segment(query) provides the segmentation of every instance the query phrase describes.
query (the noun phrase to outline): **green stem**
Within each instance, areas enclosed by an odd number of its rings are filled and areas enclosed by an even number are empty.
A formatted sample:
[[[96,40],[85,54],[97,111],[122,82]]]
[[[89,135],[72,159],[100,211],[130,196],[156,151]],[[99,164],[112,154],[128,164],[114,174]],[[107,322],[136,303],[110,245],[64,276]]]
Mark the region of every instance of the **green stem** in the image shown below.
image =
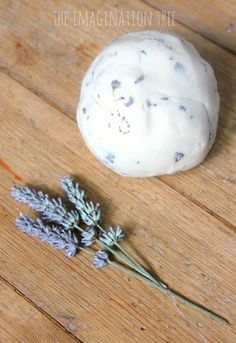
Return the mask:
[[[215,320],[222,323],[226,324],[230,324],[230,322],[224,318],[199,305],[198,305],[190,300],[176,293],[170,289],[168,288],[164,288],[151,281],[148,280],[142,276],[135,273],[119,265],[119,264],[112,261],[108,260],[108,263],[116,268],[125,272],[128,274],[133,276],[149,284],[163,292],[173,297],[183,303],[188,305],[202,313]]]
[[[160,281],[155,279],[143,266],[130,255],[128,253],[117,241],[115,244],[125,256],[129,258],[143,273],[148,278],[154,282],[165,288],[167,288],[167,285],[166,285]]]
[[[133,264],[132,264],[125,258],[120,254],[118,253],[113,249],[104,243],[98,240],[95,241],[102,247],[110,252],[120,260],[133,269],[137,272],[146,277],[147,277],[147,274],[140,270],[140,268],[139,268]]]
[[[134,263],[131,264],[117,252],[108,246],[97,239],[96,242],[105,249],[109,251],[119,259],[121,260],[127,265],[131,268],[137,271],[140,275],[134,272],[123,267],[117,263],[109,260],[107,262],[114,267],[125,272],[130,275],[134,276],[134,277],[147,283],[158,289],[164,293],[173,297],[183,303],[188,305],[211,318],[221,323],[230,324],[230,322],[224,318],[199,305],[184,297],[176,293],[170,289],[165,285],[156,280],[140,265],[137,267],[138,262],[134,259],[117,243],[116,245],[126,257],[127,257]],[[82,232],[85,230],[76,225],[75,227]],[[91,255],[94,253],[88,252],[86,249],[82,248],[80,248]],[[97,226],[104,232],[106,231],[98,224]]]
[[[138,267],[133,264],[132,264],[125,258],[120,254],[113,249],[109,247],[109,246],[97,239],[94,241],[97,243],[103,248],[109,251],[110,252],[120,260],[133,269],[142,275],[146,277],[147,277],[146,273],[145,273],[138,268]],[[75,225],[75,228],[81,232],[85,231],[82,228],[77,225]]]
[[[87,247],[86,249],[82,247],[78,247],[78,249],[83,251],[92,256],[94,256],[94,253],[91,249],[90,251]]]
[[[134,265],[133,269],[137,271],[141,274],[145,276],[149,279],[153,281],[155,283],[165,288],[167,288],[167,286],[163,283],[160,281],[155,279],[148,271],[131,256],[128,253],[118,242],[114,242],[116,243],[114,244]],[[104,233],[106,233],[106,230],[99,224],[95,225]]]
[[[106,233],[106,231],[101,225],[97,223],[96,226],[104,233]]]

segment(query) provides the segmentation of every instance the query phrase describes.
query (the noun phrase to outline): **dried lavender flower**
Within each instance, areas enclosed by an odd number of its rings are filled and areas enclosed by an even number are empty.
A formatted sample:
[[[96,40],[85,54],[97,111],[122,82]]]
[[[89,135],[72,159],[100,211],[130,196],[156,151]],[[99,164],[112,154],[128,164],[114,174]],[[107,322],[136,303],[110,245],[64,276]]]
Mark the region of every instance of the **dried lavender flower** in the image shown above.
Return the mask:
[[[50,200],[47,194],[40,191],[38,192],[34,189],[28,187],[16,186],[12,188],[11,194],[14,198],[20,202],[26,203],[33,209],[41,213],[44,220],[45,220],[57,223],[63,226],[65,230],[73,229],[74,225],[79,224],[79,213],[76,211],[68,211],[62,203],[61,198]]]
[[[124,232],[123,231],[120,227],[121,226],[118,226],[113,229],[111,226],[108,231],[102,234],[102,235],[100,238],[100,240],[104,243],[109,246],[113,246],[116,242],[120,242],[120,241],[124,240],[125,236]]]
[[[21,213],[20,212],[20,216],[16,219],[16,224],[17,226],[21,231],[26,233],[30,235],[31,236],[37,236],[38,234],[38,228],[37,230],[34,226],[34,220],[33,220],[25,215]]]
[[[69,199],[72,203],[76,205],[80,208],[80,207],[84,206],[84,205],[85,192],[84,191],[80,189],[79,184],[74,182],[74,179],[70,176],[63,176],[61,179],[61,186],[63,190],[67,193]]]
[[[71,230],[75,227],[74,226],[78,224],[80,220],[79,215],[77,211],[71,210],[73,211],[67,211],[65,216],[64,217],[61,221],[54,221],[60,224],[64,227],[65,230]]]
[[[78,240],[73,232],[64,230],[54,226],[51,227],[45,224],[42,220],[38,218],[34,220],[24,214],[20,214],[20,215],[16,220],[16,224],[19,229],[24,232],[31,236],[37,237],[41,239],[42,241],[47,243],[57,249],[66,249],[66,255],[69,257],[73,257],[76,253],[78,245]]]
[[[101,268],[107,264],[108,260],[108,254],[104,251],[100,251],[100,250],[96,252],[93,258],[93,262],[96,268]]]
[[[16,220],[16,224],[20,230],[31,236],[35,236],[57,249],[66,249],[67,256],[71,257],[75,255],[78,249],[82,250],[93,256],[93,262],[96,268],[101,268],[108,263],[112,266],[121,270],[153,286],[184,303],[189,305],[212,318],[220,322],[229,324],[228,320],[212,312],[170,289],[166,284],[155,278],[118,243],[123,240],[125,236],[123,230],[118,226],[114,228],[110,227],[107,232],[100,224],[100,205],[86,200],[84,192],[74,180],[69,176],[64,176],[61,180],[61,186],[66,192],[70,201],[74,204],[76,210],[70,211],[63,205],[60,198],[50,200],[46,194],[27,187],[13,187],[11,194],[17,200],[25,203],[37,211],[42,213],[43,219],[59,224],[63,228],[56,226],[48,226],[39,218],[34,220],[25,215],[21,214]],[[105,251],[98,250],[95,254],[87,247],[96,241]],[[80,230],[84,247],[78,245],[78,240],[73,230]],[[126,265],[126,268],[110,259],[106,251],[116,257]],[[174,161],[178,162],[185,155],[181,152],[176,152]],[[79,221],[80,217],[89,227],[85,230],[79,226]],[[116,249],[111,248],[112,245],[116,245]]]
[[[81,241],[82,244],[87,247],[91,245],[95,242],[96,238],[96,231],[94,227],[89,227],[88,229],[83,231],[81,234],[82,238],[83,237]]]
[[[61,178],[61,186],[63,190],[67,193],[68,198],[75,206],[77,210],[78,210],[82,220],[89,226],[94,225],[99,222],[100,218],[100,206],[98,203],[94,204],[93,202],[89,201],[86,200],[84,191],[81,189],[78,183],[74,181],[74,179],[70,176],[65,176]]]
[[[84,210],[80,212],[81,219],[88,225],[95,225],[99,222],[100,216],[100,204],[96,203],[95,205],[93,202],[89,201],[85,203],[85,205]]]

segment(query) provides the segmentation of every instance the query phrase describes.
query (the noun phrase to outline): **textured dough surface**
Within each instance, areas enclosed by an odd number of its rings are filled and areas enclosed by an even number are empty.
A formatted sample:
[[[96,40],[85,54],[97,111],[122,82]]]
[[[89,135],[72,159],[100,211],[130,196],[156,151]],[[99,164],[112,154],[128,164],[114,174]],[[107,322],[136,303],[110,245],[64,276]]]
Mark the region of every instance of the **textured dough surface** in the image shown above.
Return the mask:
[[[193,168],[204,160],[214,141],[217,127],[219,107],[219,98],[215,76],[212,68],[199,54],[192,44],[177,35],[155,31],[142,31],[128,34],[114,41],[104,49],[100,53],[92,63],[85,76],[82,83],[80,100],[77,112],[77,119],[83,137],[90,151],[105,165],[119,174],[130,176],[141,177],[168,174]]]

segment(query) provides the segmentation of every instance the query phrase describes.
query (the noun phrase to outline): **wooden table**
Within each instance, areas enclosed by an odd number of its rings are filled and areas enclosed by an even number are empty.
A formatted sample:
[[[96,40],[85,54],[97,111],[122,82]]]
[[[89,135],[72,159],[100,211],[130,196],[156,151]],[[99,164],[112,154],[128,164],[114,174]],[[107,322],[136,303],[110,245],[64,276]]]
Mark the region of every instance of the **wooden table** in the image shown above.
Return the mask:
[[[236,97],[236,32],[235,21],[236,1],[213,0],[209,1],[168,0],[102,1],[69,0],[65,1],[13,1],[1,0],[0,59],[1,72],[0,113],[1,156],[0,171],[1,182],[0,293],[0,341],[5,343],[16,342],[68,342],[104,343],[183,342],[236,342],[236,284],[235,205],[236,139],[235,135]],[[206,161],[193,170],[169,176],[141,180],[121,177],[108,170],[95,159],[86,148],[76,124],[75,115],[83,75],[96,54],[111,40],[125,32],[145,29],[163,29],[179,33],[196,45],[203,57],[211,63],[215,70],[221,97],[220,123],[216,142]],[[11,197],[9,191],[14,184],[28,184],[55,194],[62,194],[58,184],[61,176],[67,174],[75,175],[91,198],[102,203],[104,225],[120,224],[129,235],[123,246],[149,269],[153,271],[177,291],[202,304],[230,320],[231,326],[223,325],[174,300],[145,284],[109,267],[99,270],[94,269],[86,254],[80,253],[73,259],[67,258],[63,252],[54,250],[49,246],[20,232],[15,226],[15,219],[19,210],[31,213],[27,208],[15,202]],[[136,22],[132,25],[106,26],[74,22],[73,13],[87,13],[91,16],[91,11],[110,12],[143,11],[154,14],[151,26]],[[153,20],[168,10],[176,26],[162,27],[166,23]]]

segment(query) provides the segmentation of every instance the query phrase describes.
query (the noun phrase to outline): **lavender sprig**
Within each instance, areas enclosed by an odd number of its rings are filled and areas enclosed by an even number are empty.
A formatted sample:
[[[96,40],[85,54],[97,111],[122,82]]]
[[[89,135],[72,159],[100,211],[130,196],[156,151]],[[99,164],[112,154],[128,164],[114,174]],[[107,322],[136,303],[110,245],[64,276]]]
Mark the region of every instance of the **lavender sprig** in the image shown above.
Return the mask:
[[[100,238],[100,240],[104,243],[109,246],[113,246],[114,245],[118,242],[123,241],[125,237],[125,235],[122,229],[118,226],[117,227],[113,229],[112,227],[109,228],[107,232],[103,232]]]
[[[50,200],[47,194],[40,191],[38,192],[34,189],[27,187],[16,186],[12,188],[11,194],[17,201],[25,203],[29,205],[33,209],[41,213],[44,220],[57,223],[63,226],[65,230],[69,230],[73,228],[75,224],[79,224],[79,213],[76,211],[68,211],[62,203],[61,198],[55,199]]]
[[[123,230],[118,226],[114,228],[111,227],[106,231],[99,222],[101,216],[100,205],[87,200],[84,192],[74,180],[69,176],[64,176],[61,180],[61,186],[66,192],[69,199],[74,205],[77,210],[69,211],[59,198],[50,200],[48,195],[30,188],[18,186],[13,187],[11,194],[17,200],[27,204],[33,209],[41,213],[44,220],[55,223],[60,226],[49,226],[40,219],[33,220],[27,216],[22,214],[17,218],[16,223],[19,229],[31,236],[37,236],[43,241],[58,249],[66,249],[67,256],[71,257],[75,255],[78,250],[82,250],[93,256],[93,262],[96,268],[101,268],[108,264],[125,272],[157,288],[163,292],[192,307],[204,314],[220,322],[230,324],[227,320],[170,289],[167,285],[156,279],[119,244],[125,237]],[[95,253],[87,247],[96,242],[106,251],[99,250]],[[126,266],[126,268],[110,259],[108,253],[122,261]],[[85,230],[79,226],[80,220],[88,226]],[[79,230],[81,237],[80,243],[74,231]]]
[[[21,215],[16,219],[16,225],[21,231],[26,233],[31,236],[40,238],[42,241],[47,243],[57,249],[66,249],[66,254],[69,258],[75,256],[77,249],[78,244],[78,240],[76,236],[73,232],[60,229],[54,226],[51,227],[47,225],[40,219],[33,220],[29,217],[23,214],[19,214]]]
[[[95,205],[92,201],[87,201],[85,197],[85,192],[80,188],[79,184],[74,182],[73,178],[69,176],[65,176],[61,178],[61,186],[63,190],[67,193],[68,198],[75,206],[75,207],[79,212],[83,221],[88,225],[94,225],[99,222],[100,218],[100,204],[96,203]]]
[[[85,223],[97,227],[102,235],[100,241],[107,245],[106,248],[114,245],[126,256],[126,260],[117,254],[117,258],[118,257],[130,267],[141,274],[144,275],[155,283],[164,287],[167,288],[167,286],[159,280],[157,280],[140,264],[131,256],[128,253],[125,249],[120,246],[119,241],[124,240],[124,234],[122,234],[121,229],[117,229],[118,236],[116,238],[116,233],[111,228],[107,231],[99,224],[100,214],[100,208],[99,204],[94,204],[90,201],[86,201],[85,197],[85,193],[80,187],[78,183],[70,176],[65,176],[61,178],[61,186],[67,194],[68,198],[75,206],[79,212],[80,216]],[[98,211],[91,211],[96,208]],[[110,243],[108,244],[105,243],[104,240]]]

